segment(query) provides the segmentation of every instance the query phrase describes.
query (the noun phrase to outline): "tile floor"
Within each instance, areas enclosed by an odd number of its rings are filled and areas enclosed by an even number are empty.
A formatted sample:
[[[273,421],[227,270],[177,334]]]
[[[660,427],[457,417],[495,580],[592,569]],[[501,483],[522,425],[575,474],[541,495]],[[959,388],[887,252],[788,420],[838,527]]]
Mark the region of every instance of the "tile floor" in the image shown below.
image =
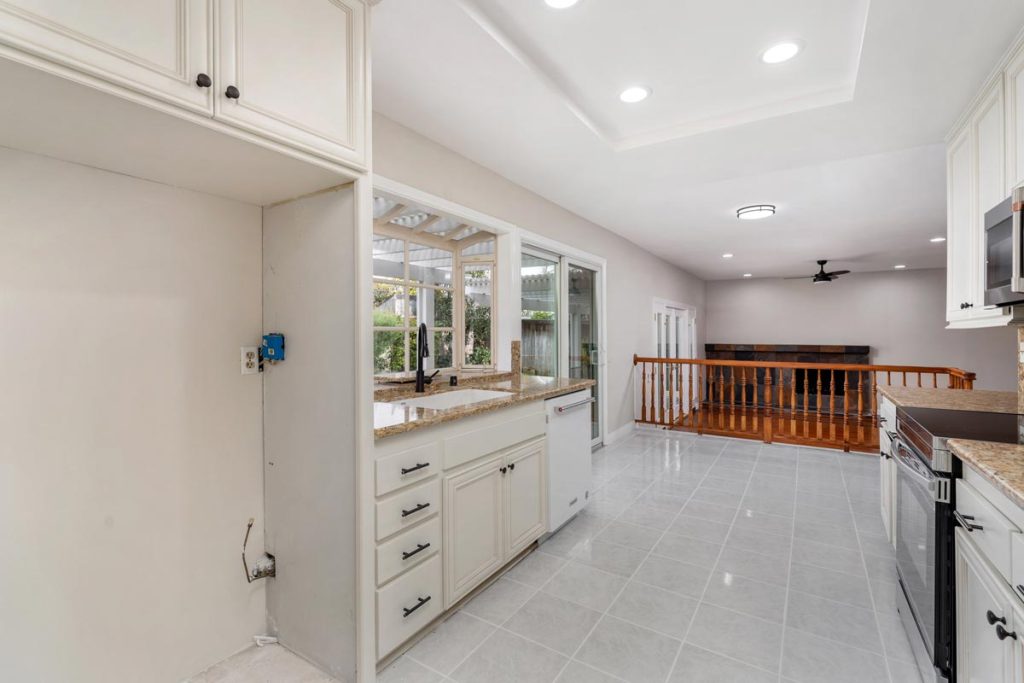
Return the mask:
[[[896,568],[880,524],[878,462],[875,456],[645,430],[594,454],[595,493],[589,507],[555,536],[438,627],[380,675],[380,683],[596,683],[623,681],[642,683],[758,682],[919,683],[909,646],[895,612]]]

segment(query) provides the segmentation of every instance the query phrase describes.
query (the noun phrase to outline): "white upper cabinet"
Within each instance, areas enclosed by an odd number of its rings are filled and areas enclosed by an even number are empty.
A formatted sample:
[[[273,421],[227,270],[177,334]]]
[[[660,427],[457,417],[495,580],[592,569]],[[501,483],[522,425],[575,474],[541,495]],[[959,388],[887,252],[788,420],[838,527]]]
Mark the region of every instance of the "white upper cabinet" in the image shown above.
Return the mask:
[[[973,212],[972,198],[973,174],[973,146],[969,128],[965,127],[949,144],[947,154],[947,321],[951,322],[968,319],[969,315],[967,305],[972,295],[971,288],[975,278],[975,233],[972,220]]]
[[[1006,103],[1007,169],[1007,189],[1010,190],[1024,184],[1024,45],[1011,58],[1004,75]]]
[[[55,2],[51,0],[2,0],[0,4],[0,42],[26,53],[193,111],[212,113],[212,88],[196,85],[199,74],[212,75],[212,42],[210,0],[94,0],[75,2]]]
[[[359,0],[305,0],[299,4],[276,0],[218,0],[217,89],[216,116],[238,126],[322,156],[362,163],[364,155],[365,107],[364,4]]]

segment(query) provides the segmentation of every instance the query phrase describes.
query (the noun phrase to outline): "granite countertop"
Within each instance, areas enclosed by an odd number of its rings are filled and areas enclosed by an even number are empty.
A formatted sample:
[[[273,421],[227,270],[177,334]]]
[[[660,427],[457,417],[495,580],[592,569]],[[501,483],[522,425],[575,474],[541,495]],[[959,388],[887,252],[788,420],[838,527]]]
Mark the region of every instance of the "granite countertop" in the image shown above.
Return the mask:
[[[595,380],[522,376],[518,387],[514,387],[510,373],[475,378],[456,387],[443,386],[431,386],[427,393],[418,394],[406,387],[383,388],[375,392],[374,415],[375,440],[421,428],[452,421],[531,401],[544,400],[594,386]],[[401,400],[443,393],[463,389],[480,389],[511,392],[512,396],[442,410],[403,406],[396,402]]]
[[[991,482],[1018,505],[1024,508],[1024,445],[952,439],[946,443],[951,452]]]
[[[1014,414],[1018,413],[1017,393],[1012,392],[934,388],[903,387],[878,385],[878,391],[900,406],[983,412],[1008,413]]]

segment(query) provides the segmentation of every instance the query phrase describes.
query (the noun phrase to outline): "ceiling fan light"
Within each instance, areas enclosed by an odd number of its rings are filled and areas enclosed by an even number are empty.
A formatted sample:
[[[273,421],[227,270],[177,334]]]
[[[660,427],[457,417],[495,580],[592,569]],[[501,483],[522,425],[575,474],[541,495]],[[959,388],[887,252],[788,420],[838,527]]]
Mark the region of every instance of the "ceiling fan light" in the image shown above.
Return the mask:
[[[739,208],[736,213],[738,219],[745,220],[756,220],[766,218],[775,214],[777,206],[764,204],[765,205],[752,205]]]

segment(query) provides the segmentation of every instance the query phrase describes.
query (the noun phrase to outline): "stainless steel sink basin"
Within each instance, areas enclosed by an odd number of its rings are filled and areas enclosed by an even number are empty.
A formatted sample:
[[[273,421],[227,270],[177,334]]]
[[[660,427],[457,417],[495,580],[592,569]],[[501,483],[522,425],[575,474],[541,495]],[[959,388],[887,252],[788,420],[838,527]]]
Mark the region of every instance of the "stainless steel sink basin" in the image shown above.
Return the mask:
[[[419,407],[438,410],[442,410],[470,405],[477,403],[513,396],[511,392],[476,389],[468,389],[441,393],[427,396],[396,401],[396,404],[409,407]]]

